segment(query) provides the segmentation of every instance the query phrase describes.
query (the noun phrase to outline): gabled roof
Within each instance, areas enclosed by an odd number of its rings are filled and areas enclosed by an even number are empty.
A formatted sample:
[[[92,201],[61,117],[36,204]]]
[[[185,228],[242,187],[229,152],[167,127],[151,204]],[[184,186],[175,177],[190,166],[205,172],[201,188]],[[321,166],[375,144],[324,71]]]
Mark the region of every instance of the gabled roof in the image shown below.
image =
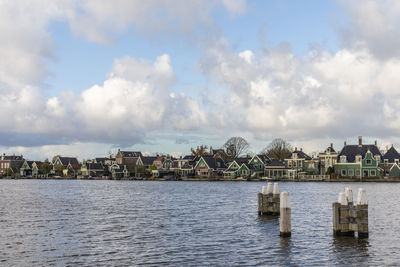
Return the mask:
[[[400,159],[400,155],[394,147],[392,146],[385,154],[383,157],[384,161],[386,159],[389,161],[387,162],[394,163],[395,161],[395,159]]]
[[[87,163],[86,165],[87,169],[92,171],[93,170],[104,170],[103,164],[101,163]]]
[[[153,162],[158,158],[155,156],[141,156],[141,158],[143,165],[148,166],[153,165]]]
[[[292,157],[294,153],[297,153],[297,158],[299,158],[307,160],[311,160],[311,157],[307,155],[307,154],[300,150],[296,150],[292,152]]]
[[[361,155],[363,159],[368,150],[374,155],[372,156],[379,155],[381,159],[383,157],[382,156],[377,146],[375,145],[345,145],[342,150],[338,156],[339,161],[341,156],[346,156],[347,162],[355,162],[356,156]]]
[[[66,166],[70,163],[71,165],[75,164],[79,164],[78,160],[76,159],[78,158],[72,157],[59,157],[60,161],[61,161],[62,165]]]
[[[205,162],[211,170],[212,169],[225,169],[226,167],[225,163],[224,162],[221,158],[215,158],[211,155],[204,155],[206,156],[201,156],[199,160],[199,162],[201,158],[203,158]],[[197,162],[196,165],[197,167]]]
[[[242,167],[244,165],[250,170],[255,170],[255,168],[253,164],[249,164],[248,162],[243,162],[245,163],[242,163],[240,167]]]

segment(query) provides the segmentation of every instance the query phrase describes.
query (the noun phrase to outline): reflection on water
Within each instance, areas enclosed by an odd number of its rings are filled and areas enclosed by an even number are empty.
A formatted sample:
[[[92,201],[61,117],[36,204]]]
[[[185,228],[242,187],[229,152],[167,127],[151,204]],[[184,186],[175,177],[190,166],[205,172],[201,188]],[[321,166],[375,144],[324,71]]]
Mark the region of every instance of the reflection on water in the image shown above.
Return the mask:
[[[258,216],[257,211],[257,194],[265,183],[173,182],[118,181],[76,181],[0,180],[0,263],[7,266],[78,265],[220,265],[290,265],[294,266],[357,265],[399,265],[398,254],[400,243],[400,226],[397,222],[400,218],[399,194],[400,184],[382,184],[298,183],[280,183],[281,190],[290,192],[292,204],[292,237],[283,239],[279,235],[279,218],[271,216]],[[367,240],[348,237],[334,237],[332,233],[332,202],[336,201],[338,192],[350,185],[355,193],[361,185],[367,190],[369,205],[369,218],[370,236]]]

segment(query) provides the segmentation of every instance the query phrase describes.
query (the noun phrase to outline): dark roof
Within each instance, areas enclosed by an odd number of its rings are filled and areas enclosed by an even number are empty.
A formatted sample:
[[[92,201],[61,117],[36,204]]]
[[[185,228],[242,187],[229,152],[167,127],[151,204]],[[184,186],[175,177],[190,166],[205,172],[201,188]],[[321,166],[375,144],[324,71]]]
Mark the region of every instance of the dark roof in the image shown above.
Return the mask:
[[[94,170],[104,170],[104,168],[102,164],[103,163],[87,163],[86,165],[88,170],[90,169],[91,171]]]
[[[334,148],[330,146],[324,151],[326,152],[335,153],[336,152]]]
[[[292,154],[293,156],[293,153],[297,153],[297,157],[300,158],[304,158],[306,160],[311,160],[311,157],[307,155],[307,154],[300,150],[296,150],[292,152]]]
[[[22,166],[24,162],[25,161],[16,160],[18,161],[11,161],[10,166],[10,167],[13,171],[14,172],[18,172]]]
[[[18,161],[22,161],[24,160],[21,154],[20,156],[14,155],[5,155],[3,156],[4,160],[11,160],[11,161],[13,160]]]
[[[383,159],[387,159],[389,161],[387,162],[394,163],[395,161],[395,159],[400,159],[400,155],[394,147],[392,146],[385,154],[383,157]]]
[[[249,162],[245,162],[242,164],[239,165],[242,166],[244,164],[248,169],[253,170],[255,169],[254,165],[247,163]]]
[[[153,165],[153,162],[159,157],[153,156],[142,156],[141,159],[144,165],[148,166]]]
[[[193,160],[198,156],[192,155],[186,155],[182,158],[185,160]]]
[[[64,166],[66,166],[70,163],[72,165],[79,164],[78,160],[76,159],[78,158],[72,157],[59,157],[61,162]]]
[[[127,158],[131,157],[131,158],[133,157],[137,157],[142,156],[142,153],[137,151],[136,152],[134,151],[118,151],[121,153],[122,157]]]
[[[238,158],[233,159],[237,162],[235,163],[239,163],[237,164],[242,165],[244,163],[248,164],[247,163],[251,160],[251,158],[245,157],[240,157]]]
[[[202,156],[202,157],[205,161],[209,167],[209,168],[214,169],[221,169],[221,168],[225,169],[226,167],[224,161],[220,158],[215,158],[211,155],[212,156],[208,155],[206,156]]]
[[[110,158],[106,158],[103,157],[99,158],[95,158],[95,161],[98,163],[103,163],[103,165],[105,161],[109,159]]]
[[[265,166],[268,168],[269,167],[285,167],[285,161],[275,160],[271,160],[267,162]]]
[[[379,155],[382,159],[382,156],[377,146],[375,145],[345,145],[342,150],[338,156],[338,160],[340,160],[340,156],[346,156],[347,162],[355,162],[356,155],[360,155],[364,158],[368,150],[374,155],[372,156]]]
[[[257,156],[265,163],[269,161],[270,161],[270,159],[267,155],[263,154],[258,154]]]

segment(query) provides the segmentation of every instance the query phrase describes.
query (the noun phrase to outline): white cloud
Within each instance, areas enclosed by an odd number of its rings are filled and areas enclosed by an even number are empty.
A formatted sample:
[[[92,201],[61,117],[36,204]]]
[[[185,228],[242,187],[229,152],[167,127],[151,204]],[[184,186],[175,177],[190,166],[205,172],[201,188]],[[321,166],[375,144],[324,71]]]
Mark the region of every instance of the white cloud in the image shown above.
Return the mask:
[[[349,24],[346,28],[342,29],[343,47],[350,48],[355,51],[367,48],[372,55],[382,59],[388,59],[400,56],[400,41],[398,37],[400,34],[400,2],[395,0],[378,1],[372,0],[358,0],[354,1],[341,1],[348,10],[349,16]]]

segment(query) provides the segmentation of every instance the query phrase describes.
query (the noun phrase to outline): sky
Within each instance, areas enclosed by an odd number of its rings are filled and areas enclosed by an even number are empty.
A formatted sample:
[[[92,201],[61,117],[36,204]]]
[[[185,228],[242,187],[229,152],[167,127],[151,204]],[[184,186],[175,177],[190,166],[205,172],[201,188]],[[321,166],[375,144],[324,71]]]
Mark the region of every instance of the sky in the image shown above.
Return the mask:
[[[258,153],[275,138],[282,138],[309,153],[322,151],[332,143],[339,151],[344,143],[357,143],[357,136],[363,136],[364,142],[373,143],[376,139],[381,147],[400,144],[400,38],[400,2],[395,0],[376,1],[368,0],[287,1],[283,0],[256,1],[252,0],[117,0],[113,1],[91,0],[53,0],[18,1],[0,0],[0,149],[7,154],[23,154],[27,159],[42,160],[60,154],[67,156],[77,156],[80,160],[105,155],[119,149],[140,151],[148,153],[167,153],[177,156],[190,153],[190,148],[203,144],[219,149],[231,136],[241,136],[249,142],[251,152]]]

